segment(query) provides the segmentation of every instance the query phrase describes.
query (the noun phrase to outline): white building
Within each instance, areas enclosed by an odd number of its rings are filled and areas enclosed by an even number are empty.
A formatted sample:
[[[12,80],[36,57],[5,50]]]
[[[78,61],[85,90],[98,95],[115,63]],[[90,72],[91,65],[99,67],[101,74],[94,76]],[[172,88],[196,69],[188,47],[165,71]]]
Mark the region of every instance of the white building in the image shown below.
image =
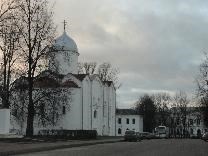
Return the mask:
[[[63,117],[57,125],[53,127],[45,127],[39,126],[34,123],[34,133],[37,134],[39,130],[44,129],[54,129],[77,130],[97,130],[98,135],[115,136],[116,131],[115,128],[116,94],[116,90],[112,81],[102,82],[97,75],[78,74],[78,57],[79,55],[77,46],[73,39],[72,40],[65,31],[60,37],[56,39],[49,56],[49,69],[43,72],[37,76],[35,80],[34,86],[37,90],[39,88],[54,89],[53,86],[56,85],[61,88],[65,88],[64,89],[65,94],[68,94],[68,102],[70,102],[70,108],[68,111],[63,105]],[[19,123],[14,120],[13,119],[11,129],[21,129],[22,133],[25,133],[25,124],[23,125],[17,124]],[[23,77],[15,81],[19,83],[24,83]]]
[[[137,132],[143,132],[143,117],[142,115],[138,115],[135,110],[131,109],[117,109],[116,112],[116,136],[124,136],[126,130],[135,130]]]
[[[201,111],[199,107],[188,107],[188,112],[189,112],[187,116],[187,121],[188,125],[187,123],[188,130],[190,134],[190,136],[197,136],[197,133],[201,133],[202,134],[206,132],[207,130],[208,132],[208,128],[204,125],[202,112]]]
[[[171,109],[172,113],[171,114],[171,120],[170,131],[171,135],[176,135],[174,136],[183,135],[187,132],[190,137],[195,136],[199,135],[197,134],[202,134],[207,131],[208,131],[208,129],[205,125],[203,121],[203,115],[201,111],[203,108],[197,107],[187,107],[186,109],[187,113],[185,117],[186,117],[185,122],[185,127],[184,124],[183,118],[180,113],[180,109],[175,107]]]

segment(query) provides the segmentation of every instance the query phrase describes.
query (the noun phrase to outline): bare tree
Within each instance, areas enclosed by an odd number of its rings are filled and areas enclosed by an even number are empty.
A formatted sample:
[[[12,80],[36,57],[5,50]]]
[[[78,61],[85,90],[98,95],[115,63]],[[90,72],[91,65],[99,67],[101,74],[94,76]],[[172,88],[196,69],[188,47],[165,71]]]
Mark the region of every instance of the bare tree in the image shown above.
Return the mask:
[[[96,62],[86,62],[82,63],[79,63],[78,66],[79,69],[78,70],[80,74],[89,74],[90,75],[95,74],[96,70],[97,64]]]
[[[89,74],[89,75],[94,74],[97,66],[97,63],[95,62],[90,62],[88,63],[87,62],[83,63],[83,65],[84,73]]]
[[[40,80],[37,80],[35,87],[33,91],[33,101],[35,113],[34,117],[36,126],[43,127],[51,126],[55,126],[62,117],[63,116],[65,112],[62,112],[70,109],[70,105],[69,104],[72,100],[70,96],[71,94],[70,88],[62,87],[53,81],[53,82],[43,86],[37,85],[41,82],[38,82]],[[15,91],[12,97],[12,101],[11,105],[13,112],[12,110],[12,114],[15,118],[15,121],[20,125],[22,133],[25,125],[25,119],[28,115],[28,89],[27,82],[28,82],[26,77],[22,77],[20,81],[15,84],[14,89]],[[53,85],[56,84],[58,85]]]
[[[18,1],[18,5],[20,6],[17,12],[18,18],[18,23],[17,25],[20,32],[21,38],[20,43],[21,41],[21,50],[23,51],[25,59],[25,64],[27,69],[28,85],[28,105],[27,110],[28,108],[27,122],[26,135],[28,136],[32,136],[33,134],[33,125],[35,113],[35,106],[33,102],[33,93],[34,77],[36,73],[36,69],[38,68],[40,60],[44,58],[48,52],[48,48],[51,44],[54,39],[54,35],[55,31],[53,21],[52,22],[53,12],[49,11],[48,4],[48,0],[20,0],[22,1]]]
[[[44,127],[57,125],[57,124],[63,116],[64,115],[63,110],[64,109],[65,111],[70,109],[70,105],[69,105],[71,98],[69,98],[70,92],[70,91],[64,88],[37,88],[32,91],[34,95],[33,100],[35,113],[34,117],[36,126]],[[25,125],[25,120],[28,115],[28,98],[27,93],[28,95],[28,90],[24,89],[18,89],[18,90],[15,95],[14,93],[11,105],[12,109],[12,114],[15,118],[15,120],[20,126],[22,132]]]
[[[10,13],[11,11],[16,9],[18,6],[16,2],[18,1],[16,0],[1,0],[0,5],[0,27],[5,24],[3,23],[9,19],[11,19],[11,15]]]
[[[118,88],[122,85],[121,84],[119,81],[119,76],[118,78],[119,73],[119,69],[118,68],[114,68],[110,63],[105,62],[101,64],[98,67],[96,62],[85,62],[83,63],[79,63],[78,66],[78,73],[81,74],[87,74],[91,75],[94,74],[98,74],[99,78],[103,81],[113,81],[114,84],[116,88]]]
[[[9,108],[10,87],[12,77],[14,77],[15,73],[17,70],[16,62],[19,56],[18,49],[19,51],[19,38],[20,36],[16,26],[15,25],[15,17],[14,15],[16,7],[17,9],[17,4],[13,1],[10,0],[1,4],[1,8],[4,10],[0,10],[0,25],[1,23],[0,32],[0,47],[1,57],[1,62],[0,69],[1,67],[1,72],[0,83],[1,81],[0,90],[0,94],[2,101],[3,107],[5,108]]]
[[[203,115],[204,124],[207,126],[208,126],[208,55],[207,53],[203,54],[205,55],[205,59],[204,60],[201,64],[199,70],[200,68],[199,72],[200,70],[198,77],[196,81],[197,85],[197,96],[200,102],[199,102],[201,107],[201,111]]]
[[[167,93],[160,93],[153,95],[153,99],[157,109],[157,117],[158,115],[157,119],[158,119],[157,123],[158,125],[162,125],[169,126],[170,112],[169,108],[171,103],[171,98],[169,94]]]
[[[106,62],[105,62],[101,64],[100,64],[97,70],[99,76],[102,81],[111,81],[116,82],[118,81],[118,77],[117,76],[119,72],[119,70],[115,68],[113,68],[111,64]]]
[[[83,69],[83,64],[79,62],[78,65],[78,74],[84,74]]]
[[[180,119],[183,127],[183,135],[187,129],[188,122],[187,120],[187,116],[189,112],[188,107],[188,105],[190,101],[188,98],[186,93],[181,91],[177,93],[176,93],[173,99],[174,99],[173,106],[174,108],[175,106],[177,113],[176,111],[177,119],[177,120]]]
[[[27,116],[27,112],[28,102],[28,96],[27,87],[25,86],[21,86],[17,88],[13,88],[12,91],[13,91],[11,95],[10,102],[10,109],[12,110],[11,112],[12,122],[16,121],[17,123],[20,127],[21,134],[23,134],[25,124]],[[21,78],[23,78],[22,76]]]

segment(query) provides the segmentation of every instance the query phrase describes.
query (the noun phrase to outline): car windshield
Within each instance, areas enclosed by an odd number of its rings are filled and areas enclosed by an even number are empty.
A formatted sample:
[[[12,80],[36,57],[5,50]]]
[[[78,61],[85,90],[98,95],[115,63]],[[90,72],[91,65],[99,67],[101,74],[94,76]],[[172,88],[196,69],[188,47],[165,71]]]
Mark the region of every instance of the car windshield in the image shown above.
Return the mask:
[[[135,131],[126,131],[125,134],[135,134]]]

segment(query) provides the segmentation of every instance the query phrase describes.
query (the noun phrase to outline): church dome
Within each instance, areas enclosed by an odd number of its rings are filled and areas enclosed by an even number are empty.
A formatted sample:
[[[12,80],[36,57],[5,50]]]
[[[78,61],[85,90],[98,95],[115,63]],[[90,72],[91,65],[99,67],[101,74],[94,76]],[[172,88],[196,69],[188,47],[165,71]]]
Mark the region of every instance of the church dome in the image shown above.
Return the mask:
[[[74,40],[68,36],[66,32],[65,31],[62,35],[55,40],[54,47],[59,50],[63,50],[70,51],[78,52],[77,46]]]

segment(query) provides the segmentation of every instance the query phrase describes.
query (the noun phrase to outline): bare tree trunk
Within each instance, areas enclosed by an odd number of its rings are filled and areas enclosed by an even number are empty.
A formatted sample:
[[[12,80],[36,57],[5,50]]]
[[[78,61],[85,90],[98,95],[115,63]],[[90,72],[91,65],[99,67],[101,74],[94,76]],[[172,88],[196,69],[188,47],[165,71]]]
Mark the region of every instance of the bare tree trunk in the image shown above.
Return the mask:
[[[28,0],[28,30],[28,39],[29,43],[28,47],[29,51],[28,66],[29,66],[28,75],[28,82],[29,86],[28,91],[29,99],[28,110],[27,125],[26,132],[26,136],[33,136],[33,128],[34,116],[35,112],[34,112],[33,95],[32,97],[33,91],[33,84],[32,67],[32,63],[33,63],[32,59],[32,55],[31,38],[31,2],[32,1]]]
[[[33,136],[34,119],[36,114],[33,94],[34,88],[34,78],[36,73],[37,75],[37,71],[36,68],[38,68],[40,61],[47,53],[47,47],[50,46],[54,38],[54,33],[55,29],[54,28],[52,19],[53,13],[48,10],[48,0],[40,0],[42,1],[37,0],[33,1],[29,0],[22,0],[18,2],[20,7],[21,6],[19,10],[19,21],[17,21],[22,37],[21,41],[21,45],[20,45],[25,57],[26,67],[27,71],[28,91],[27,117],[26,136],[30,136],[29,137]]]

